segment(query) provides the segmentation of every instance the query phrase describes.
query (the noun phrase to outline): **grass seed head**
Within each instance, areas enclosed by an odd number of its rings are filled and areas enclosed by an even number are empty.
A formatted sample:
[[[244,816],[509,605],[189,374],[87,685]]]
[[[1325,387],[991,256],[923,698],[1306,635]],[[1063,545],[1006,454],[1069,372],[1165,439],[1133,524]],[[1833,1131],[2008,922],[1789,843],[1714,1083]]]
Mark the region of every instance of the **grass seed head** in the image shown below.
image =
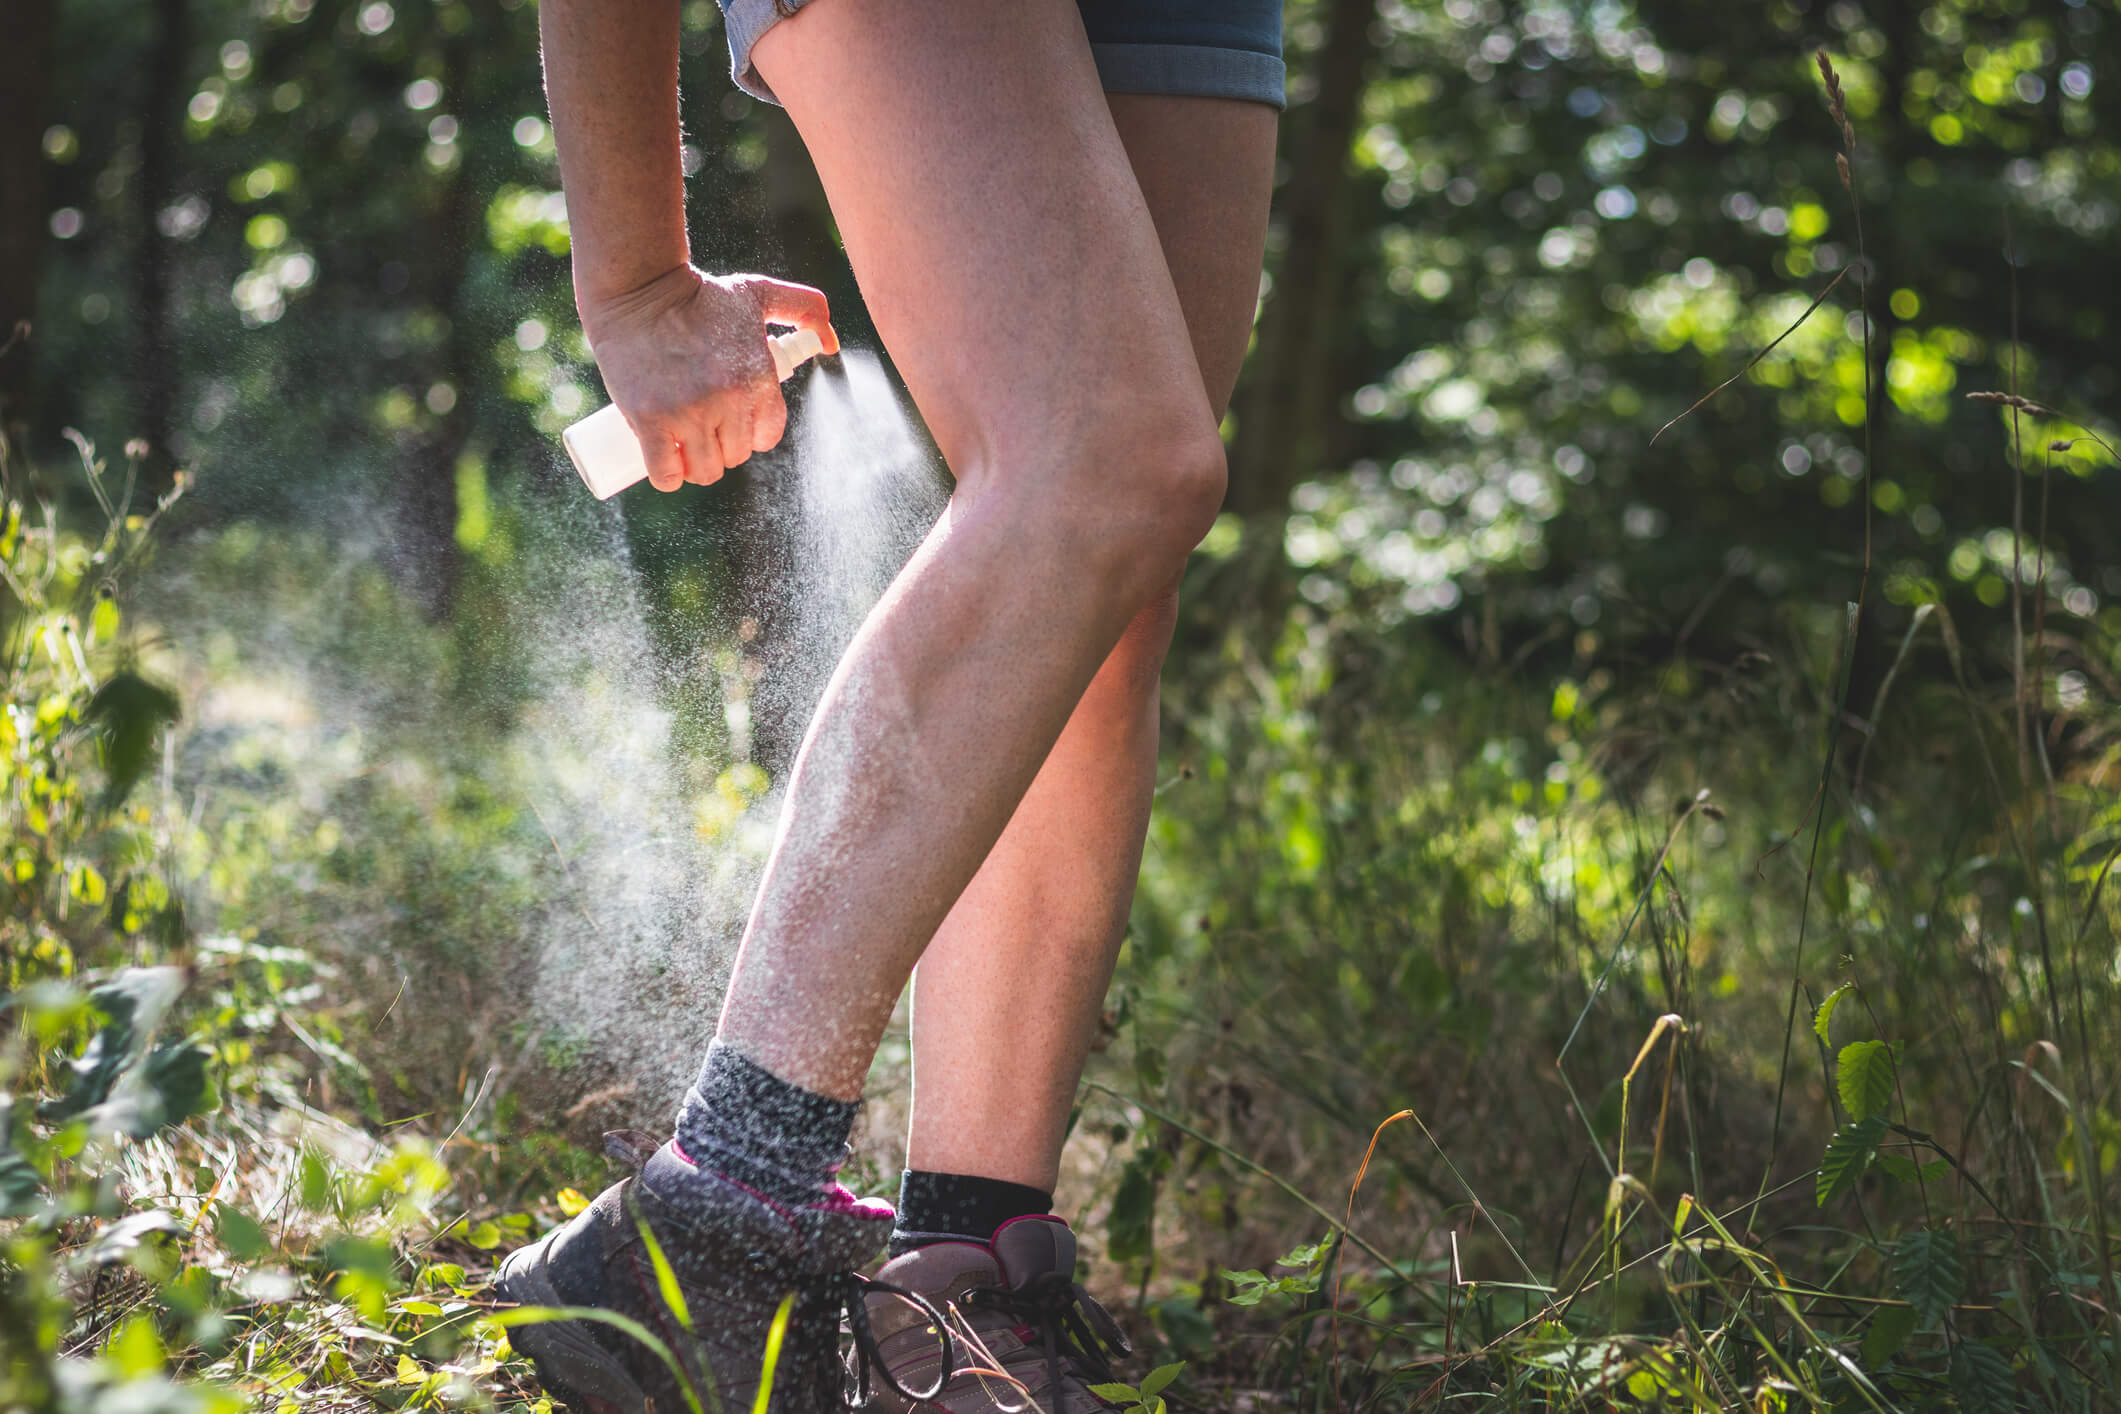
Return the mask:
[[[1976,391],[1965,394],[1967,400],[2004,406],[2039,415],[2060,416],[2054,410],[2031,400],[2017,395],[1996,391]]]
[[[1838,76],[1825,51],[1821,49],[1815,52],[1815,58],[1827,90],[1829,111],[1835,122],[1843,128],[1846,135],[1848,129],[1845,98]]]

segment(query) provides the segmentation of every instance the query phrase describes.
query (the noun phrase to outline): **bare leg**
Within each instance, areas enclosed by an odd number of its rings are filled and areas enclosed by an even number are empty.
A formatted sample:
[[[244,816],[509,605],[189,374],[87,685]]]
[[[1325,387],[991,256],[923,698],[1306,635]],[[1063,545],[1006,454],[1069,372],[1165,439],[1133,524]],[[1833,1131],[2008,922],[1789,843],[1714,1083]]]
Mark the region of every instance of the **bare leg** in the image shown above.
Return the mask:
[[[1156,767],[1158,675],[1176,614],[1174,589],[1141,610],[1100,670],[994,849],[922,957],[914,977],[915,1100],[908,1146],[908,1167],[998,1178],[1050,1191],[1057,1175],[1063,1133],[1133,898]],[[1275,146],[1276,112],[1258,103],[1145,95],[1112,95],[1109,103],[1159,234],[1212,405],[1221,416],[1245,353],[1256,300]]]
[[[1000,835],[1078,701],[1130,622],[1170,584],[1220,504],[1223,454],[1182,311],[1146,205],[1099,85],[1075,7],[1066,0],[970,6],[922,0],[820,0],[768,31],[754,59],[796,122],[823,178],[869,309],[959,482],[947,513],[858,634],[827,691],[804,747],[721,1018],[721,1038],[786,1079],[831,1097],[854,1097],[909,970]]]

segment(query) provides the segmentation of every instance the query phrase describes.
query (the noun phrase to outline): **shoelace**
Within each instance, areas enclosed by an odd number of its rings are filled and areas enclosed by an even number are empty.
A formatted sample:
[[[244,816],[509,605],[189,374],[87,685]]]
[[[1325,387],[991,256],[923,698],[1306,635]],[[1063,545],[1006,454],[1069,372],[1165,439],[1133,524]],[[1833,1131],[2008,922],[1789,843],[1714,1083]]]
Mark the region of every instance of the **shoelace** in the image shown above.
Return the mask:
[[[905,1288],[845,1270],[823,1278],[813,1286],[822,1313],[834,1319],[843,1311],[854,1342],[854,1388],[848,1406],[856,1410],[865,1409],[871,1401],[870,1373],[873,1368],[893,1393],[917,1407],[937,1396],[955,1371],[955,1342],[947,1318],[927,1297]],[[934,1384],[923,1390],[911,1390],[902,1385],[884,1358],[869,1319],[866,1298],[872,1294],[885,1294],[908,1301],[924,1313],[938,1338],[941,1358]]]
[[[976,1287],[963,1293],[964,1305],[998,1311],[1014,1324],[1032,1327],[1038,1331],[1046,1368],[1048,1397],[1055,1402],[1054,1414],[1059,1414],[1064,1364],[1093,1383],[1113,1381],[1110,1357],[1131,1355],[1131,1347],[1117,1323],[1087,1291],[1069,1275],[1056,1271],[1038,1275],[1015,1287]]]

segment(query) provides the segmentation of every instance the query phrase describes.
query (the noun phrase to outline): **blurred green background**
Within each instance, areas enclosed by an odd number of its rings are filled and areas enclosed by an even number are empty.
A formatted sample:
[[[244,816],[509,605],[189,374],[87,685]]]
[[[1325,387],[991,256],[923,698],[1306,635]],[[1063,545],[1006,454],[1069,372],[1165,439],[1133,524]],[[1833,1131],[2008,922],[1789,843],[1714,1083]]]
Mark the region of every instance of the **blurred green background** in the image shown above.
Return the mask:
[[[1095,1232],[1093,1277],[1156,1347],[1193,1360],[1213,1408],[1249,1391],[1320,1402],[1336,1369],[1368,1400],[1456,1397],[1768,1405],[2098,1408],[2121,1384],[2108,1213],[2120,1150],[2113,939],[2121,560],[2116,445],[2121,12],[2092,0],[1779,0],[1758,4],[1289,0],[1289,97],[1254,344],[1229,420],[1229,507],[1194,559],[1165,686],[1165,762],[1142,888],[1061,1198]],[[516,0],[14,0],[0,57],[0,327],[30,326],[0,365],[8,476],[11,911],[0,944],[10,993],[162,960],[186,969],[189,1025],[217,1060],[223,1110],[162,1144],[213,1146],[211,1127],[313,1105],[359,1136],[423,1136],[465,1213],[552,1216],[555,1186],[600,1187],[599,1126],[659,1118],[690,1068],[818,677],[868,586],[819,588],[784,507],[804,468],[794,438],[711,489],[590,504],[555,437],[604,398],[571,309],[566,212],[539,84],[535,5]],[[687,199],[697,263],[821,285],[849,344],[875,349],[816,179],[786,115],[733,89],[714,4],[683,7]],[[1614,1281],[1583,1307],[1549,1300],[1649,1225],[1616,1173],[1668,1206],[1684,1191],[1843,1303],[1763,1316],[1744,1360],[1688,1340],[1709,1289]],[[1319,1354],[1320,1254],[1272,1263],[1337,1220],[1373,1127],[1407,1105],[1364,1182],[1348,1360]],[[119,816],[97,802],[118,739],[97,687],[129,670],[176,697]],[[75,1000],[13,1036],[9,1082],[27,1098],[92,1031]],[[904,508],[856,556],[872,581],[940,503],[941,469],[915,454],[890,471]],[[881,1058],[859,1162],[888,1181],[905,1044],[895,1032]],[[1969,1309],[1877,1341],[1882,1306],[1919,1313],[1935,1233]],[[94,558],[120,482],[139,513],[183,483],[139,559]],[[70,1351],[99,1350],[123,1330],[60,1283],[34,1301]],[[307,1257],[319,1278],[366,1270],[406,1322],[409,1250],[431,1207],[389,1229],[403,1269]],[[167,1319],[172,1367],[250,1388],[217,1341]],[[1259,1270],[1287,1275],[1288,1323],[1260,1325]],[[60,1142],[23,1104],[7,1122],[25,1151]],[[92,488],[67,428],[95,440],[108,467]],[[1843,131],[1814,55],[1825,51],[1846,97]],[[1757,1284],[1724,1317],[1788,1302]]]

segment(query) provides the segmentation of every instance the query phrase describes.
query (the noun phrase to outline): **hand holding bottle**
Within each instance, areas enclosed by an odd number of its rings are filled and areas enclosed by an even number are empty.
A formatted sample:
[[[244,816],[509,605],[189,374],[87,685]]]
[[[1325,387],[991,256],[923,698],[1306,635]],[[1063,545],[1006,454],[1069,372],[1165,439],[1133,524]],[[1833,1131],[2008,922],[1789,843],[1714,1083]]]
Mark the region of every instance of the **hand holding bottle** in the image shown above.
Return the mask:
[[[581,474],[601,499],[639,478],[625,453],[622,432],[631,432],[645,477],[659,490],[670,491],[685,483],[712,484],[727,468],[777,444],[786,429],[786,409],[779,385],[796,364],[818,352],[839,352],[825,297],[816,289],[755,275],[711,277],[686,264],[582,312],[586,331],[614,405],[569,428],[565,440]],[[767,324],[793,325],[796,332],[768,341]]]

